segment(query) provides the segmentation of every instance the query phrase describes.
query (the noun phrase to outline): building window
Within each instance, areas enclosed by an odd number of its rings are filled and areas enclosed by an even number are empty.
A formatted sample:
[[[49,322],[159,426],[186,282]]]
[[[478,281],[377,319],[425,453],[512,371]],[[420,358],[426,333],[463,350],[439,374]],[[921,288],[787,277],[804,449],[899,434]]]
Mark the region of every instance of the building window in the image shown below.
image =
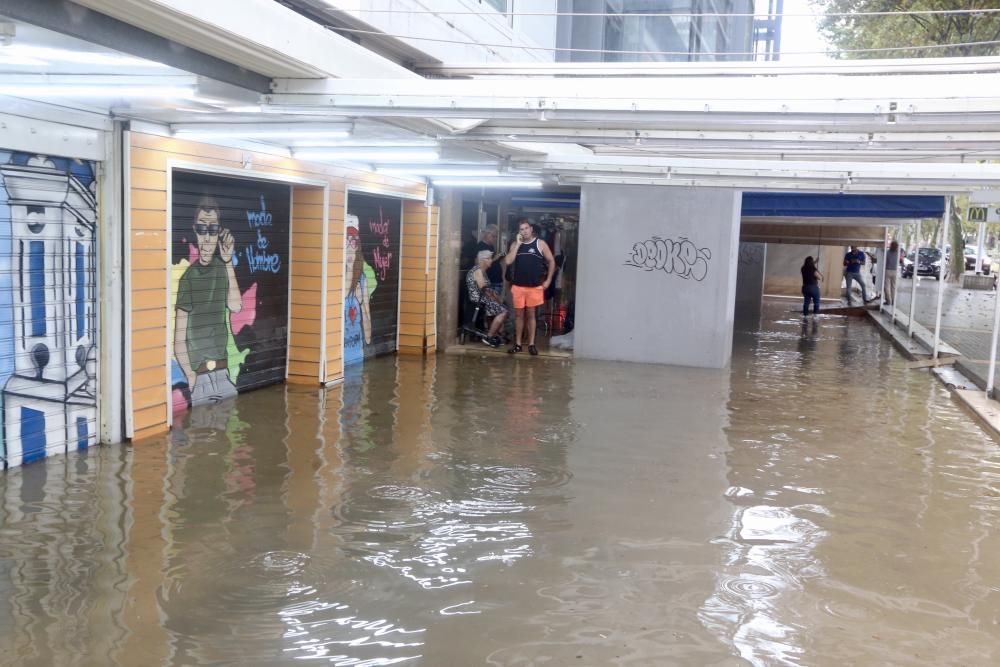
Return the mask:
[[[30,241],[29,246],[28,279],[29,283],[29,295],[31,322],[31,336],[38,337],[46,335],[45,271],[45,243],[41,241]]]
[[[508,13],[508,0],[480,0],[480,4],[485,4],[491,7],[497,11],[504,14]]]
[[[75,263],[75,278],[76,282],[75,289],[76,323],[76,336],[77,340],[82,339],[86,333],[86,289],[85,258],[85,250],[82,243],[76,242]]]
[[[77,434],[77,442],[79,450],[88,448],[89,442],[89,427],[86,417],[78,416],[76,420]]]

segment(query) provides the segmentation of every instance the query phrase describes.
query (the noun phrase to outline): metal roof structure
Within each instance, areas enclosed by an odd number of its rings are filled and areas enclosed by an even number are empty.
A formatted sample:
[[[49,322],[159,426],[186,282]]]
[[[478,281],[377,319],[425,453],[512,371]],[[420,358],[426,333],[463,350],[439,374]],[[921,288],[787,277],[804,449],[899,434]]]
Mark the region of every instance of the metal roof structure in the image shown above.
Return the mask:
[[[1000,58],[847,61],[808,67],[780,63],[432,64],[417,72],[382,57],[271,0],[77,0],[73,2],[6,0],[0,7],[21,28],[13,47],[52,42],[51,36],[72,29],[76,40],[61,36],[62,49],[134,56],[144,50],[137,35],[110,47],[116,27],[129,26],[148,36],[153,54],[170,52],[169,62],[122,65],[113,76],[90,64],[69,61],[57,70],[4,56],[12,46],[0,47],[0,89],[9,109],[43,104],[66,114],[91,114],[142,121],[168,135],[193,124],[221,130],[213,141],[306,158],[315,143],[287,137],[305,130],[346,129],[350,136],[323,144],[332,149],[371,148],[363,164],[405,170],[433,182],[442,172],[487,171],[487,180],[534,179],[550,185],[579,185],[591,182],[839,192],[962,193],[1000,185],[1000,119]],[[427,162],[383,161],[387,147],[434,147],[436,176],[430,175]],[[140,86],[187,90],[181,97],[129,96]],[[88,85],[118,86],[119,96],[72,95]],[[248,129],[274,128],[272,138]],[[233,137],[233,128],[247,130],[244,137]]]

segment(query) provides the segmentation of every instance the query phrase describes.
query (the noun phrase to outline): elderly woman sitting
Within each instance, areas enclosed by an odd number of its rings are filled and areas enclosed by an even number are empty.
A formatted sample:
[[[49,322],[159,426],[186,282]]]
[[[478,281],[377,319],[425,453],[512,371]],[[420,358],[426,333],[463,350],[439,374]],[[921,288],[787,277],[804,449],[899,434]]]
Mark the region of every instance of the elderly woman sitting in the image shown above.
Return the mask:
[[[469,271],[466,278],[466,284],[470,300],[474,303],[479,304],[486,316],[492,318],[488,330],[487,337],[483,339],[483,343],[494,348],[499,347],[501,341],[497,335],[508,313],[507,307],[503,304],[502,299],[491,287],[487,277],[487,271],[493,261],[493,254],[486,249],[478,253],[476,259],[476,266]]]

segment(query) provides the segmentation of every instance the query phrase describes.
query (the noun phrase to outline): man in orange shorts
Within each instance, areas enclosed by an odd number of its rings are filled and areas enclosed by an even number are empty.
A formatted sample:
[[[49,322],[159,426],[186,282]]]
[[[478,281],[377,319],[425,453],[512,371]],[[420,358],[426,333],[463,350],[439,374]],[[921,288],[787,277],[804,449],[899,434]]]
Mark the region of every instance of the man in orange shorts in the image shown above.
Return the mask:
[[[512,286],[511,290],[516,320],[515,324],[516,336],[515,344],[507,351],[512,354],[521,352],[525,326],[527,322],[528,351],[532,355],[539,354],[535,345],[536,321],[536,307],[544,304],[544,292],[548,287],[555,272],[555,259],[547,244],[536,236],[533,226],[527,218],[520,218],[518,222],[518,235],[512,244],[505,258]]]

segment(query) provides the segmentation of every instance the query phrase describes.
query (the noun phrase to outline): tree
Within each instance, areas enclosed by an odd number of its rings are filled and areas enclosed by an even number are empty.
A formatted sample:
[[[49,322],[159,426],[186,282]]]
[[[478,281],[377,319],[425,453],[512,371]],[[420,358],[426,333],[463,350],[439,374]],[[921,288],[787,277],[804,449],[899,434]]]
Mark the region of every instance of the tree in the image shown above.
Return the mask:
[[[839,58],[894,58],[984,56],[1000,54],[1000,44],[986,43],[1000,40],[1000,13],[924,14],[902,13],[891,16],[844,16],[866,12],[909,12],[935,10],[996,9],[996,0],[968,0],[957,7],[955,0],[812,0],[813,5],[826,14],[819,22],[820,33],[841,52],[834,54]],[[952,198],[952,215],[948,242],[952,250],[948,274],[951,281],[958,281],[964,270],[964,235],[958,203]],[[914,46],[945,46],[937,49],[913,49]],[[936,246],[939,240],[936,232],[930,242]],[[892,49],[866,52],[856,52],[865,49]]]
[[[1000,13],[976,13],[923,15],[919,14],[900,14],[896,16],[836,16],[830,14],[847,14],[863,12],[895,12],[967,9],[997,9],[996,0],[967,0],[959,4],[952,0],[812,0],[813,5],[826,15],[818,21],[821,34],[842,53],[833,54],[839,58],[885,58],[983,56],[1000,54],[1000,44],[971,44],[979,42],[994,42],[1000,39]],[[860,49],[887,49],[893,50],[861,53],[851,52]],[[938,49],[915,49],[906,47],[948,45]]]

